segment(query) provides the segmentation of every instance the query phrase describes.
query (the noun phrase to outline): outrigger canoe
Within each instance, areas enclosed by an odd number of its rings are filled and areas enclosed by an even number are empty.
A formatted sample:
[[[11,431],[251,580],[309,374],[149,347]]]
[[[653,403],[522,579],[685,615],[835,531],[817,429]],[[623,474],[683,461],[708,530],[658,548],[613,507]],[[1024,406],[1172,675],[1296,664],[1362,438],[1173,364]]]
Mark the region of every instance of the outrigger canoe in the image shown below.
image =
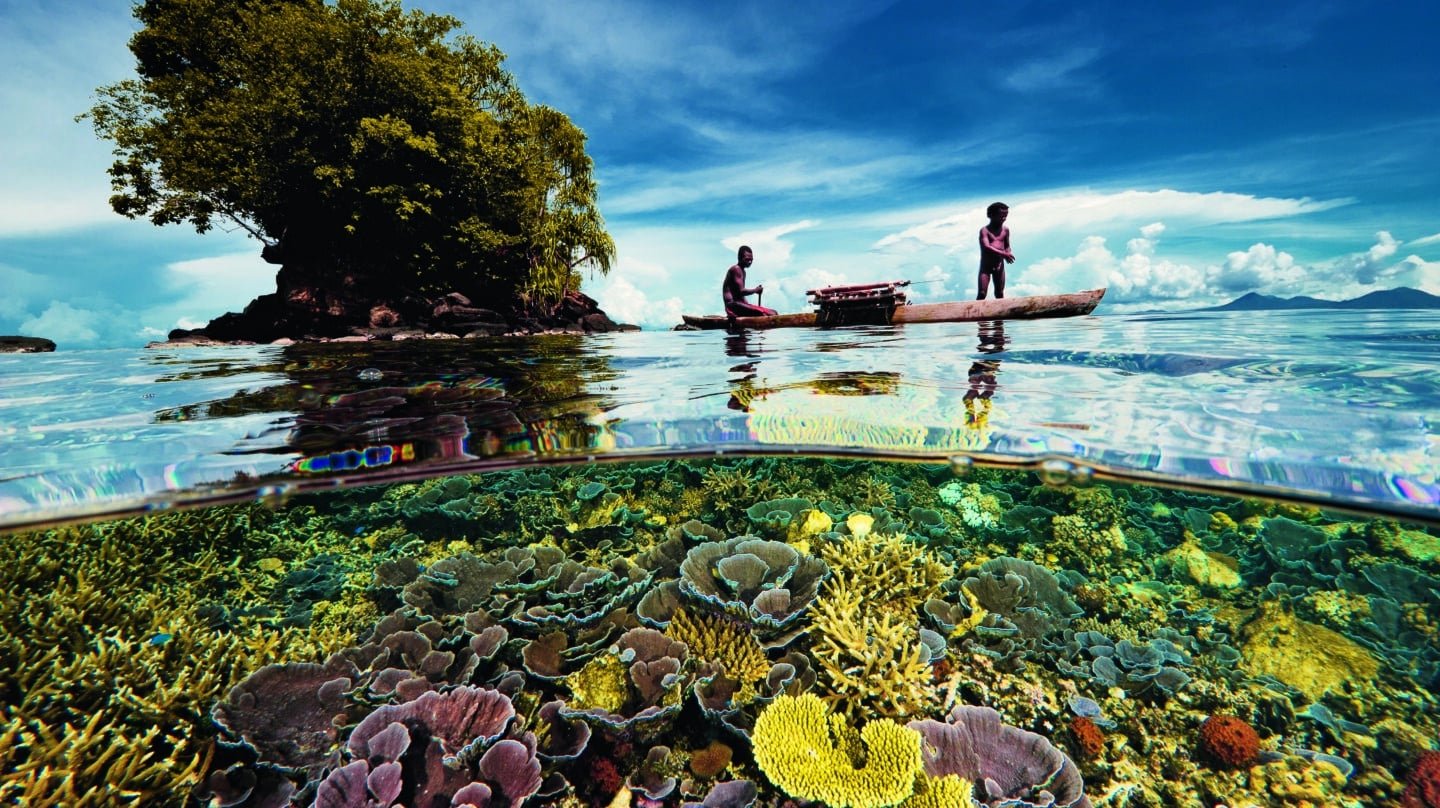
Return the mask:
[[[1101,288],[1066,294],[934,303],[907,303],[895,288],[906,282],[829,288],[807,292],[815,298],[817,311],[759,316],[728,318],[724,315],[682,315],[685,324],[698,329],[724,329],[730,327],[762,329],[880,323],[899,324],[976,321],[982,320],[1051,318],[1086,315],[1095,309],[1107,289]],[[854,305],[859,299],[874,300],[878,296],[869,290],[877,290],[883,296],[899,300],[889,305],[865,305],[865,316],[854,316],[861,309]],[[829,304],[837,299],[845,301],[839,308]],[[888,295],[883,291],[888,286]]]

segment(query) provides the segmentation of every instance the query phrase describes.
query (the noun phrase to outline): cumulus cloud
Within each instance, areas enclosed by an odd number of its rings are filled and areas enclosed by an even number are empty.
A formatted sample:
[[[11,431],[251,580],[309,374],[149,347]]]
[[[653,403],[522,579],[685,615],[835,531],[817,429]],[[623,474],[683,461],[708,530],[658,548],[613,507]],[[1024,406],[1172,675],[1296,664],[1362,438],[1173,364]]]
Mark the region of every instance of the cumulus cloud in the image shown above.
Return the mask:
[[[1298,279],[1301,271],[1290,254],[1276,249],[1272,244],[1256,243],[1244,251],[1236,251],[1228,253],[1225,264],[1209,269],[1209,282],[1219,289],[1229,291],[1243,291],[1257,289],[1294,281]]]
[[[794,232],[812,227],[819,223],[808,219],[797,222],[784,224],[761,230],[749,231],[722,239],[722,244],[734,252],[742,245],[749,245],[754,252],[757,267],[763,266],[768,269],[780,269],[788,265],[793,249],[793,242],[784,240],[784,236]]]
[[[98,327],[102,316],[94,311],[76,308],[63,301],[53,301],[40,315],[22,322],[20,328],[23,334],[44,337],[66,347],[88,347],[100,338]]]
[[[680,323],[683,306],[679,296],[652,300],[647,293],[624,277],[612,275],[597,283],[591,291],[607,314],[617,322],[635,324],[647,329],[668,329]]]

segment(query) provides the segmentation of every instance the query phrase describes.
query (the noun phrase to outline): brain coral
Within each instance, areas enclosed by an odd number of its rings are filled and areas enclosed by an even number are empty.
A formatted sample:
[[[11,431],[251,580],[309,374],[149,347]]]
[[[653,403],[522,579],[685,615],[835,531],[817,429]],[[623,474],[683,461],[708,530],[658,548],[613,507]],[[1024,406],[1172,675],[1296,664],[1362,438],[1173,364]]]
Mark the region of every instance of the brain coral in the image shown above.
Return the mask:
[[[828,715],[824,702],[810,693],[798,697],[782,696],[760,713],[753,732],[754,757],[766,776],[789,795],[800,799],[821,801],[834,808],[875,808],[897,804],[911,795],[921,770],[920,734],[887,719],[869,722],[858,734],[840,716]],[[864,766],[858,769],[852,761],[863,745]]]
[[[1201,725],[1199,732],[1199,749],[1205,756],[1222,766],[1229,768],[1247,768],[1255,763],[1259,756],[1259,736],[1249,724],[1235,716],[1214,715],[1206,719]]]

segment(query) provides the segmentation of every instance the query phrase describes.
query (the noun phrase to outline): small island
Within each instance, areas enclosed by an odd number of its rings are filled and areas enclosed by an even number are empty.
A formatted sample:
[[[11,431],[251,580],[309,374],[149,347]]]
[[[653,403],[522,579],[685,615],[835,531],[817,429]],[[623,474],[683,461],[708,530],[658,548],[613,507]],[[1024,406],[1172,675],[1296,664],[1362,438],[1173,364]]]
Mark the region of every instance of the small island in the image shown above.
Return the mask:
[[[460,21],[383,2],[221,4],[153,1],[137,3],[134,13],[142,26],[130,41],[136,76],[98,89],[99,100],[86,115],[98,135],[114,144],[111,206],[118,214],[163,225],[186,223],[202,233],[216,227],[241,228],[257,240],[264,260],[278,266],[276,290],[195,330],[170,332],[171,341],[270,342],[278,340],[397,338],[434,335],[472,336],[557,330],[591,332],[633,328],[614,323],[580,288],[583,270],[609,272],[616,250],[597,205],[593,168],[584,133],[561,112],[525,99],[497,47],[457,33]]]

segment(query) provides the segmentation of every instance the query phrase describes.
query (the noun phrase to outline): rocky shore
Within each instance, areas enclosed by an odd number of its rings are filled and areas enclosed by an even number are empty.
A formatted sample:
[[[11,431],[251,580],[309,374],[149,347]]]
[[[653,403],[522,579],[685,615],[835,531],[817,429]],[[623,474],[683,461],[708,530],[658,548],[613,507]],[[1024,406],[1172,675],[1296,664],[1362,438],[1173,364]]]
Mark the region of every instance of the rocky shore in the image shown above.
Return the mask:
[[[153,342],[147,347],[226,344],[265,344],[310,341],[346,341],[470,338],[551,333],[600,333],[638,330],[637,326],[614,322],[593,299],[579,292],[569,292],[555,305],[542,308],[492,308],[478,305],[469,297],[455,290],[439,296],[405,295],[391,298],[372,290],[363,290],[351,279],[326,284],[301,276],[286,266],[277,275],[278,292],[257,297],[243,311],[224,314],[199,329],[174,329],[165,341]]]

